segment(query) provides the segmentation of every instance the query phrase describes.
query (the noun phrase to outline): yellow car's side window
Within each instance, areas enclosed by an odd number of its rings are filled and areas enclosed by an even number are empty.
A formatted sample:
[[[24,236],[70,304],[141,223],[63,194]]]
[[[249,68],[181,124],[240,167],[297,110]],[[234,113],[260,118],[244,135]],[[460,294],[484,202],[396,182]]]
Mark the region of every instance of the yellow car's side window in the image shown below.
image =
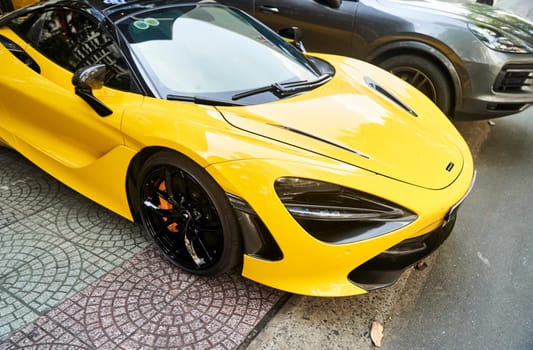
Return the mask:
[[[105,64],[107,68],[105,85],[117,89],[127,91],[135,91],[131,72],[126,63],[120,51],[110,36],[82,13],[67,9],[56,9],[13,21],[12,28],[32,46],[53,62],[74,73],[78,69],[96,64]]]

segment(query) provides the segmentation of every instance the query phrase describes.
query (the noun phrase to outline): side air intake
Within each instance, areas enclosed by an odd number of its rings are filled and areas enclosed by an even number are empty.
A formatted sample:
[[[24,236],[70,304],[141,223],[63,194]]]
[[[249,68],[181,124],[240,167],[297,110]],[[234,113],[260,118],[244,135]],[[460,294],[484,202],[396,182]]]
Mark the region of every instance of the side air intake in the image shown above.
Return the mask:
[[[368,77],[364,77],[366,78],[364,79],[368,86],[385,97],[393,102],[412,115],[416,117],[418,117],[417,113],[399,99],[372,79]]]

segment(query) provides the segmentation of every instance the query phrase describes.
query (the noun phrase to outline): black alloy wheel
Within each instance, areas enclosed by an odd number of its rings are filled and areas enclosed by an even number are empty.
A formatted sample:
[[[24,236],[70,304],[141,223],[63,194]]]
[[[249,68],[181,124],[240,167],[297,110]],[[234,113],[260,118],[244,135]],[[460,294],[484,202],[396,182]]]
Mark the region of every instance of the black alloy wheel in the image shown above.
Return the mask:
[[[406,54],[391,57],[383,61],[379,65],[410,84],[422,92],[431,100],[447,115],[452,114],[452,90],[447,78],[439,67],[431,61],[425,58],[413,55]]]
[[[141,169],[142,184],[140,188],[140,214],[145,228],[166,256],[176,265],[189,272],[202,275],[213,275],[230,270],[242,261],[241,239],[235,214],[224,192],[204,170],[192,161],[178,154],[171,152],[161,152],[148,159]]]

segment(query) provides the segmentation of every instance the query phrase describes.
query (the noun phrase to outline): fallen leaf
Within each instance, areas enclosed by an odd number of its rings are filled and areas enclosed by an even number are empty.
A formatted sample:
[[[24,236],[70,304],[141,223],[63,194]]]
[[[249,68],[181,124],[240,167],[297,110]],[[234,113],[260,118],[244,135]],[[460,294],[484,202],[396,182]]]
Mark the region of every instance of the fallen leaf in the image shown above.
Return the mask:
[[[383,335],[383,326],[378,322],[373,320],[370,333],[371,339],[373,343],[376,347],[381,347]]]
[[[415,265],[415,269],[421,271],[425,269],[426,267],[427,269],[427,263],[425,261],[421,261],[419,262]]]

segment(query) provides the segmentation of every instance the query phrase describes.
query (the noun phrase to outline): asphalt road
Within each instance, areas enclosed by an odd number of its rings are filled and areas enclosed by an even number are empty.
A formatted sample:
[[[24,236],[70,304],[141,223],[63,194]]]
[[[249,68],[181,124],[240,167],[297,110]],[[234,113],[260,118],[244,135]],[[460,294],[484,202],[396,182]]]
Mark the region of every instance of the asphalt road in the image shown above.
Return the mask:
[[[520,114],[496,120],[476,156],[477,181],[472,193],[461,208],[460,215],[454,233],[441,248],[421,289],[415,284],[407,283],[391,321],[386,327],[383,349],[533,349],[533,117],[533,108]],[[476,126],[461,125],[460,130],[468,130]]]

